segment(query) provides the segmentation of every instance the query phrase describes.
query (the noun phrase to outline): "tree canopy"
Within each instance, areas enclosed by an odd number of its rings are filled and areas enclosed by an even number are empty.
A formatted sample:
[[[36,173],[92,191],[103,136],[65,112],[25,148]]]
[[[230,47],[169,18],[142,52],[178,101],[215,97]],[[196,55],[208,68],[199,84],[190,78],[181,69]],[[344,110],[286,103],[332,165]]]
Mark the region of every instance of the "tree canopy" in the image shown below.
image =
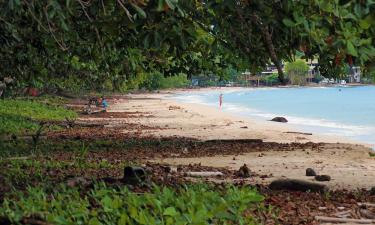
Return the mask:
[[[60,0],[38,1],[9,0],[0,2],[0,76],[15,76],[20,86],[44,87],[48,86],[67,87],[78,84],[87,88],[102,88],[105,83],[111,83],[114,90],[123,90],[139,86],[156,72],[169,76],[181,74],[191,75],[213,73],[222,75],[224,69],[230,66],[237,69],[249,68],[253,71],[259,71],[266,65],[272,63],[279,67],[279,80],[284,81],[283,73],[280,67],[281,62],[293,60],[297,52],[302,52],[304,58],[318,57],[321,67],[321,72],[330,77],[339,74],[344,64],[360,65],[368,69],[374,67],[375,2],[371,0],[344,1],[304,0],[297,1],[289,0],[203,0],[199,1],[183,0],[98,0]]]

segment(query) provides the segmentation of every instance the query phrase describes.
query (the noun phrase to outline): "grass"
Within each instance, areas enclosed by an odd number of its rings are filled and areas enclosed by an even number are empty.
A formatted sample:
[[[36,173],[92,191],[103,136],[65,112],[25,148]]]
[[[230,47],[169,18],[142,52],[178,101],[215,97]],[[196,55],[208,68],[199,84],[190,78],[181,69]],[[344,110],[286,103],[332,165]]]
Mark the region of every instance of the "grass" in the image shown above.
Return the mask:
[[[39,128],[38,121],[60,121],[65,120],[65,118],[73,119],[77,116],[75,112],[65,109],[56,104],[61,100],[48,98],[43,98],[38,101],[34,101],[25,99],[8,99],[0,100],[0,135],[19,135],[31,133],[35,131]]]
[[[6,218],[13,223],[18,223],[28,218],[34,218],[53,224],[176,224],[257,224],[252,212],[258,210],[264,198],[254,190],[247,187],[238,188],[233,186],[226,186],[220,189],[208,184],[192,184],[177,188],[173,188],[154,186],[150,192],[140,193],[129,191],[126,186],[115,189],[108,187],[103,183],[97,183],[90,192],[83,194],[78,188],[68,188],[63,185],[50,190],[40,187],[29,188],[26,193],[21,192],[17,193],[17,199],[5,199],[0,210],[0,217]]]

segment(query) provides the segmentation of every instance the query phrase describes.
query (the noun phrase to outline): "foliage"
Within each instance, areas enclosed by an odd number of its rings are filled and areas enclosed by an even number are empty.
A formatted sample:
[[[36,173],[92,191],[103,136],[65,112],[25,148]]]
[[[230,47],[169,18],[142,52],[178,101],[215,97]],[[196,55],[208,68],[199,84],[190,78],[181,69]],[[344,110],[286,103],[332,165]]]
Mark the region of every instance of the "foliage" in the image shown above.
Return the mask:
[[[58,121],[65,120],[65,118],[71,119],[76,117],[76,113],[58,106],[49,105],[39,102],[27,100],[20,100],[6,99],[4,100],[0,100],[0,134],[21,134],[27,132],[32,132],[38,128],[37,121]]]
[[[297,60],[295,61],[286,63],[285,68],[285,70],[292,85],[301,85],[306,83],[306,79],[308,74],[309,67],[304,60]]]
[[[214,24],[210,27],[213,34],[230,48],[240,52],[242,57],[247,58],[250,63],[250,68],[253,73],[271,62],[278,67],[279,78],[282,82],[284,78],[281,68],[280,61],[291,61],[299,50],[303,52],[305,58],[318,57],[322,74],[330,77],[339,75],[335,71],[342,66],[345,60],[350,64],[355,64],[369,67],[374,66],[375,51],[374,46],[375,27],[374,8],[375,4],[372,0],[358,1],[327,1],[323,0],[281,1],[264,1],[260,0],[250,1],[220,1],[209,0],[201,2],[198,6],[192,6],[191,13],[196,16],[196,8],[203,14],[199,18],[203,24]]]
[[[268,74],[265,78],[264,76],[264,81],[268,84],[275,84],[279,82],[278,75],[277,73],[273,73],[269,75]]]
[[[285,70],[287,74],[294,74],[302,76],[306,76],[308,72],[309,68],[309,67],[304,60],[297,60],[293,62],[289,62],[285,64]]]
[[[148,74],[148,76],[145,80],[140,86],[141,88],[145,88],[149,90],[165,89],[174,88],[180,88],[187,87],[189,83],[185,74],[181,74],[173,76],[165,77],[160,73],[156,72],[152,74]]]
[[[77,83],[84,89],[111,90],[128,90],[134,88],[139,88],[140,84],[160,73],[167,77],[177,75],[181,73],[189,74],[212,71],[217,72],[227,65],[229,56],[224,49],[214,42],[210,34],[186,17],[177,1],[98,1],[55,1],[46,2],[33,0],[28,2],[12,0],[0,3],[0,42],[2,46],[0,50],[0,60],[2,64],[0,70],[0,76],[8,75],[15,77],[20,87],[29,86],[40,88],[63,88],[79,90]],[[213,45],[217,50],[213,51]]]
[[[369,68],[373,67],[375,52],[374,45],[375,21],[373,0],[349,1],[301,0],[269,1],[255,0],[235,1],[213,0],[196,1],[186,0],[128,1],[124,0],[110,1],[78,1],[62,0],[40,1],[35,0],[27,1],[12,0],[0,2],[0,76],[12,76],[16,78],[18,87],[30,86],[40,88],[69,88],[78,89],[77,83],[85,89],[103,89],[124,90],[136,88],[147,79],[151,79],[161,73],[165,78],[183,73],[190,77],[197,74],[216,74],[222,78],[226,75],[225,69],[232,66],[237,70],[243,70],[249,67],[252,72],[257,72],[272,62],[278,67],[280,80],[284,82],[280,61],[290,61],[299,50],[305,58],[319,57],[321,74],[328,77],[337,76],[344,63],[360,65]]]
[[[189,185],[176,190],[170,188],[154,186],[153,190],[149,193],[138,194],[130,191],[124,186],[118,190],[108,187],[103,184],[97,184],[89,194],[83,197],[76,188],[59,187],[59,190],[54,189],[50,196],[43,187],[28,188],[27,194],[18,193],[18,200],[5,199],[0,210],[0,215],[16,223],[23,218],[32,217],[36,215],[40,218],[54,224],[169,224],[226,224],[230,223],[245,224],[255,224],[254,218],[244,213],[255,209],[258,203],[263,202],[263,197],[253,190],[246,187],[240,188],[229,186],[222,191],[215,189],[208,185],[201,184]]]

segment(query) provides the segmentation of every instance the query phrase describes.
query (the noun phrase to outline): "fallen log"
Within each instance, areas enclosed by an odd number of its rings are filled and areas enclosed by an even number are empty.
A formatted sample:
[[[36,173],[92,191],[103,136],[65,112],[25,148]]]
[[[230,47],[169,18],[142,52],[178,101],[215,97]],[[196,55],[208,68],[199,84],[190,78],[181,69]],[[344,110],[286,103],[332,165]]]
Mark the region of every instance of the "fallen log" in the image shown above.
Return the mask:
[[[255,143],[259,144],[263,143],[263,140],[261,139],[215,139],[211,140],[208,140],[204,142],[207,143],[245,143],[243,144],[250,143]]]
[[[328,191],[328,187],[325,185],[311,182],[302,180],[292,179],[278,179],[280,180],[276,180],[272,181],[269,187],[272,190],[281,190],[298,191],[307,192],[305,191],[318,192],[322,193]]]
[[[375,219],[375,213],[367,209],[361,209],[359,210],[361,215],[361,216],[366,218],[369,219]]]
[[[375,207],[375,203],[357,203],[358,206],[374,207]]]
[[[358,219],[340,218],[333,217],[319,216],[315,216],[315,220],[322,222],[339,223],[348,223],[365,224],[375,224],[375,220],[367,219]]]
[[[208,177],[219,176],[223,176],[223,173],[221,172],[205,171],[201,171],[203,172],[187,172],[184,174],[185,176],[194,177]]]
[[[312,133],[296,132],[288,131],[283,133],[294,134],[308,135],[312,135]]]

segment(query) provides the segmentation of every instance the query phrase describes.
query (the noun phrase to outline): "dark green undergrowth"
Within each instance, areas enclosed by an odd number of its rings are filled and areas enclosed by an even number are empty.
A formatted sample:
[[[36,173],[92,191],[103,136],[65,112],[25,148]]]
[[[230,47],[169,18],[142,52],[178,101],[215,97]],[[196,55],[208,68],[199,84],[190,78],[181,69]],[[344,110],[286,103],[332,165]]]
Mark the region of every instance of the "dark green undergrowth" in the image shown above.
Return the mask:
[[[118,188],[107,187],[104,183],[98,183],[89,192],[85,193],[76,188],[68,188],[62,185],[50,191],[42,187],[29,188],[26,192],[19,192],[16,199],[5,198],[0,211],[0,216],[9,220],[13,223],[18,223],[26,218],[34,218],[54,224],[89,224],[93,225],[102,224],[257,224],[257,219],[253,216],[256,211],[266,210],[261,204],[264,199],[256,190],[245,187],[226,186],[220,188],[206,184],[194,184],[182,186],[176,189],[167,187],[154,186],[149,192],[143,193],[132,192],[125,186]]]
[[[57,105],[60,103],[61,99],[46,98],[42,98],[37,100],[25,99],[6,99],[0,100],[0,135],[20,135],[34,132],[36,130],[39,128],[38,121],[61,121],[66,119],[64,118],[72,119],[76,117],[76,113],[70,110],[65,109]]]
[[[118,150],[120,149],[124,151],[137,147],[142,148],[166,148],[170,146],[185,147],[186,145],[193,144],[187,141],[159,140],[159,139],[101,139],[88,140],[80,139],[82,140],[68,139],[54,139],[51,138],[47,139],[41,139],[38,144],[36,152],[33,148],[31,140],[23,140],[21,139],[0,141],[0,158],[23,156],[32,155],[38,153],[38,154],[47,155],[58,151],[75,152],[80,152],[84,147],[91,151],[103,151]],[[198,144],[200,143],[193,143]]]

